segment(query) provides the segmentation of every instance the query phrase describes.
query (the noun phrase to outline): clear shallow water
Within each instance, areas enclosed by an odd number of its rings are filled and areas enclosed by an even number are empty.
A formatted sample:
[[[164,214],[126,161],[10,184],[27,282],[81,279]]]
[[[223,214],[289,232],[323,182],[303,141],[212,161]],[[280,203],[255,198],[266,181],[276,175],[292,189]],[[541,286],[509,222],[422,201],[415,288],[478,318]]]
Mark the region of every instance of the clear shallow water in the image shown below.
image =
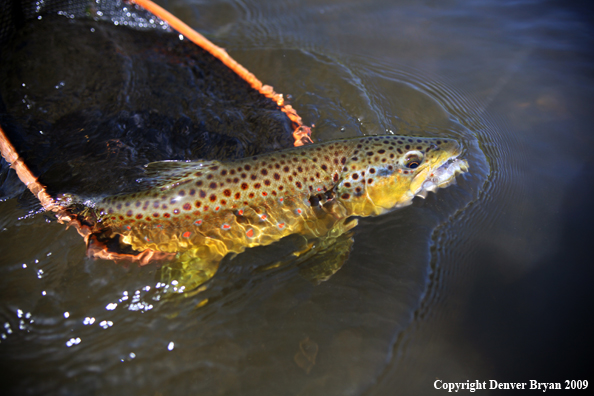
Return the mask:
[[[590,15],[585,8],[566,8],[554,2],[265,2],[208,2],[170,1],[161,3],[223,48],[266,83],[289,95],[306,124],[315,124],[314,138],[320,140],[371,133],[395,133],[455,137],[464,143],[471,170],[459,183],[387,216],[360,220],[351,256],[343,268],[328,281],[314,287],[299,272],[320,257],[263,272],[264,267],[290,254],[295,240],[252,250],[224,262],[206,293],[179,302],[156,300],[156,268],[129,267],[84,258],[84,245],[76,233],[39,215],[24,218],[35,202],[26,195],[1,202],[1,265],[2,367],[12,393],[54,394],[321,394],[430,394],[436,377],[446,381],[487,380],[510,381],[587,379],[585,358],[591,350],[590,289],[587,243],[591,240],[591,104],[592,95]],[[2,185],[18,191],[18,183]]]

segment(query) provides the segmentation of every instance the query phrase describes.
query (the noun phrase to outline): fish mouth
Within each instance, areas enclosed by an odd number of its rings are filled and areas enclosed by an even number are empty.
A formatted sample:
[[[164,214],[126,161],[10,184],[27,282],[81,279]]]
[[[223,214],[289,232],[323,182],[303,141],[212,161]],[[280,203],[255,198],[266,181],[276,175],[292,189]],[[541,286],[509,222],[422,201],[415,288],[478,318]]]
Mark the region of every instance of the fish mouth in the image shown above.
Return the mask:
[[[458,154],[445,161],[440,166],[436,168],[428,175],[426,179],[421,185],[416,192],[411,191],[409,192],[413,197],[417,196],[425,199],[429,192],[435,192],[440,188],[444,188],[456,182],[456,175],[468,172],[469,168],[467,160],[457,158],[459,154]]]

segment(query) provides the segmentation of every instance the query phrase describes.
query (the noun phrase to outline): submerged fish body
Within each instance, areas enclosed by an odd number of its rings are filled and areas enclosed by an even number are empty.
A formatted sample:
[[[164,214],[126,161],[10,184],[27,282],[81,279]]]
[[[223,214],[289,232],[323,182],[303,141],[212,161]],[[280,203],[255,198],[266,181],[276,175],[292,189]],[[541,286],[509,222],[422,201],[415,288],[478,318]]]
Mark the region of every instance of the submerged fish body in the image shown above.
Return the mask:
[[[240,253],[248,247],[269,244],[287,235],[296,233],[311,237],[320,237],[351,216],[365,216],[376,215],[410,204],[413,198],[451,183],[457,174],[467,170],[467,162],[456,158],[461,152],[460,145],[452,139],[407,137],[389,135],[336,140],[232,161],[157,162],[147,165],[146,183],[150,186],[145,191],[108,197],[96,202],[93,209],[97,228],[121,236],[120,240],[137,251],[147,250],[175,253],[217,263],[228,253]]]

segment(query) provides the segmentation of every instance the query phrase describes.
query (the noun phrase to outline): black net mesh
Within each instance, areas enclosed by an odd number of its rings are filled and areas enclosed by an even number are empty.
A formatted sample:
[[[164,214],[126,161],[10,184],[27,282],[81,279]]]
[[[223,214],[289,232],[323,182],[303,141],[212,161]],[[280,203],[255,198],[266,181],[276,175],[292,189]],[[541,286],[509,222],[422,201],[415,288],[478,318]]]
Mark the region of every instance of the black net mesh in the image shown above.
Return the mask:
[[[58,1],[38,0],[30,2],[2,2],[1,11],[0,124],[25,162],[52,194],[67,192],[89,196],[135,190],[145,163],[162,160],[217,159],[235,158],[292,146],[292,123],[275,103],[252,88],[241,78],[204,50],[170,30],[166,24],[151,14],[125,1]],[[3,160],[0,193],[5,198],[21,192]]]
[[[0,44],[4,44],[12,35],[26,23],[33,19],[39,20],[48,15],[59,15],[69,18],[88,18],[96,20],[108,21],[114,24],[128,26],[138,29],[168,29],[167,23],[159,19],[149,12],[125,0],[3,0],[0,4]]]

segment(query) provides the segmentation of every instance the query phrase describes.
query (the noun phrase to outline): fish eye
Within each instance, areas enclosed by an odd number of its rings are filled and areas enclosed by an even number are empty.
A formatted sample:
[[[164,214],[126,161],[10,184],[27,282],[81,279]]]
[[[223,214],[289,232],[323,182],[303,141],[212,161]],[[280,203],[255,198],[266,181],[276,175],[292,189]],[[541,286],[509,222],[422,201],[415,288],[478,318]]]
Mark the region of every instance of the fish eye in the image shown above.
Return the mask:
[[[412,151],[407,153],[404,157],[401,162],[403,166],[409,169],[415,169],[419,167],[423,160],[423,155],[421,152],[417,151]]]

